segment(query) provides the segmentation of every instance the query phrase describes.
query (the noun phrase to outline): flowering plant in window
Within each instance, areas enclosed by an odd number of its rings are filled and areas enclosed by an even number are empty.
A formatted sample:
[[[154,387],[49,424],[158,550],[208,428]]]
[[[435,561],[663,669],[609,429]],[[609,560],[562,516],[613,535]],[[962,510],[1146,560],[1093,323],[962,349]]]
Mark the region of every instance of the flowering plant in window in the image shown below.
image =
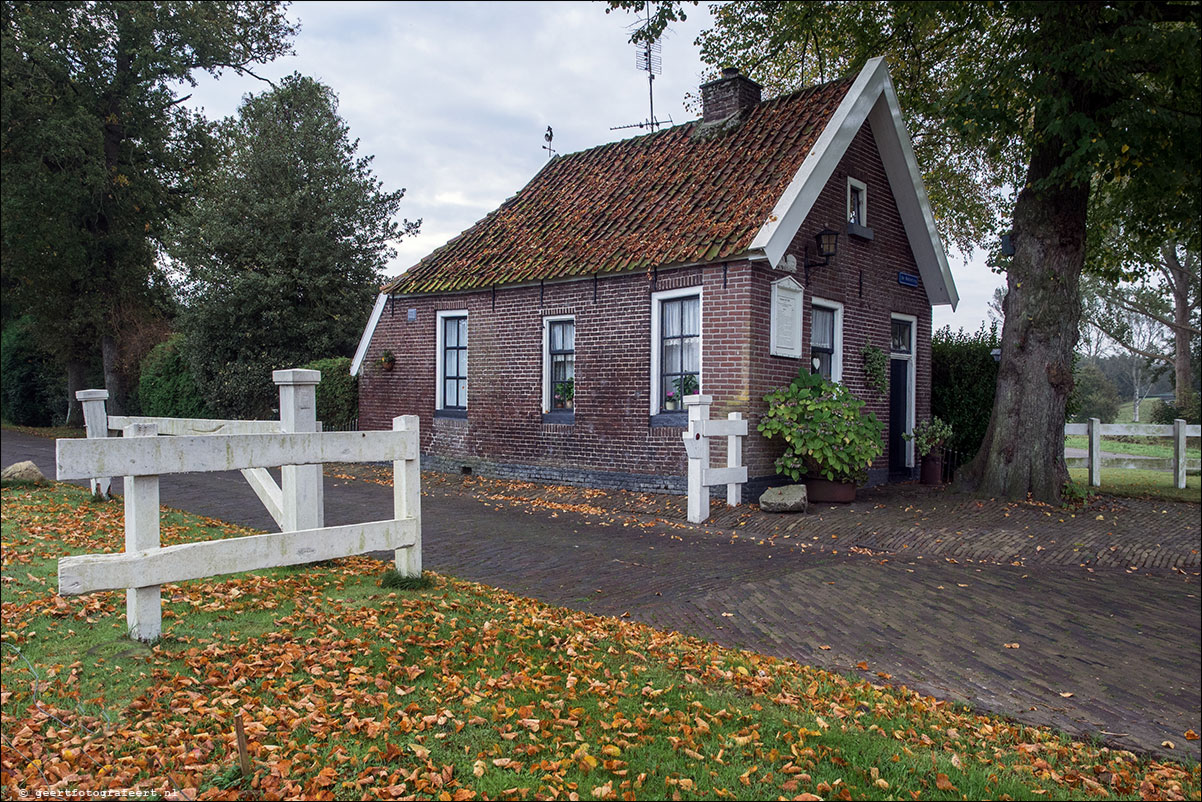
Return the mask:
[[[697,376],[692,374],[686,374],[675,379],[674,382],[676,393],[668,392],[669,399],[674,395],[678,395],[682,398],[688,395],[697,393],[699,388]]]

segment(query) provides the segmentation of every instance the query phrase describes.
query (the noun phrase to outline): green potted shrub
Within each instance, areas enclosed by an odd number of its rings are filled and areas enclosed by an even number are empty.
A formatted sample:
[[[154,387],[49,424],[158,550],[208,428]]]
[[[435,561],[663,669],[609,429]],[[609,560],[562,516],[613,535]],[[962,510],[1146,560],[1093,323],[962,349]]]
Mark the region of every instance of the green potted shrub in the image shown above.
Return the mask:
[[[790,384],[764,396],[769,409],[758,425],[758,431],[770,439],[779,437],[785,442],[785,451],[775,462],[777,472],[797,482],[805,480],[809,500],[845,502],[854,500],[856,486],[866,481],[868,467],[884,452],[883,425],[872,412],[864,412],[864,402],[856,397],[844,386],[802,371]]]
[[[912,432],[902,435],[908,440],[912,440],[921,459],[920,482],[926,485],[936,485],[942,482],[943,449],[954,433],[951,426],[935,416],[917,424]]]

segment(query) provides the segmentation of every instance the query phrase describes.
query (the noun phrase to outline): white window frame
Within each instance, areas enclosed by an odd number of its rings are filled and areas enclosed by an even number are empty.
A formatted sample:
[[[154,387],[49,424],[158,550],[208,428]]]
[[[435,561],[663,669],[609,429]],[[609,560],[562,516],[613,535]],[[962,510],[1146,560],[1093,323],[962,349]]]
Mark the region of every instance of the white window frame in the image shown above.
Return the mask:
[[[771,288],[770,315],[770,355],[801,360],[804,344],[803,333],[804,303],[804,288],[793,278],[788,276],[772,283]],[[790,349],[783,347],[780,342],[781,337],[779,311],[780,298],[787,293],[795,296],[795,304],[792,318],[789,324],[795,334],[794,347]]]
[[[436,402],[435,406],[436,410],[444,410],[445,363],[444,344],[444,319],[449,318],[464,318],[468,320],[469,334],[468,358],[470,363],[470,317],[467,309],[460,310],[445,310],[436,312]],[[455,408],[449,411],[460,412],[467,409],[469,404],[465,403],[463,409]],[[470,386],[465,392],[470,400]]]
[[[868,228],[867,211],[868,206],[867,197],[868,188],[865,183],[849,176],[847,180],[846,199],[847,213],[846,220],[850,222],[852,215],[852,188],[854,187],[860,190],[862,208],[860,210],[860,226]]]
[[[660,392],[660,366],[662,343],[660,338],[662,301],[693,296],[698,297],[699,335],[699,368],[698,377],[699,385],[704,389],[704,294],[701,286],[689,287],[651,293],[650,377],[650,412],[652,416],[660,414],[661,405]]]
[[[918,318],[912,315],[901,313],[891,313],[890,320],[892,326],[893,319],[910,323],[910,351],[908,355],[897,354],[892,351],[892,332],[889,333],[888,344],[889,359],[904,359],[908,361],[908,374],[907,383],[908,387],[906,433],[912,433],[916,422],[916,353]],[[915,464],[915,454],[914,443],[912,439],[907,439],[906,458],[906,467],[913,468]]]
[[[550,349],[550,336],[551,324],[555,322],[571,321],[575,331],[575,315],[556,315],[543,318],[542,348],[543,360],[542,383],[542,413],[546,414],[551,412],[551,375],[552,371]],[[559,410],[556,412],[573,412],[574,410]],[[575,353],[575,345],[572,352]]]
[[[833,330],[834,328],[831,367],[831,382],[842,382],[843,356],[843,330],[844,308],[842,303],[811,296],[811,325],[809,342],[810,346],[811,363],[809,369],[812,370],[813,348],[813,308],[818,307],[834,312]]]

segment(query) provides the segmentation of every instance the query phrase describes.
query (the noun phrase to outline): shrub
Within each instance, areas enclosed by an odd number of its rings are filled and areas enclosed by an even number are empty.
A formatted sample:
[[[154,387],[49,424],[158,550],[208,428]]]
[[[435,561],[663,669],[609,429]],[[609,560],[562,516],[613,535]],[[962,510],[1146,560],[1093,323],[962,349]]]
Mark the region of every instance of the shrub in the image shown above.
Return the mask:
[[[4,420],[17,425],[46,426],[61,423],[65,417],[67,397],[65,375],[39,346],[36,325],[31,317],[25,316],[11,321],[4,326],[0,341],[0,415]]]
[[[902,434],[905,439],[914,441],[915,448],[920,457],[925,457],[934,450],[942,449],[951,438],[953,434],[952,428],[937,416],[930,419],[919,422],[911,433]]]
[[[1184,406],[1179,406],[1173,402],[1161,401],[1153,405],[1150,419],[1153,424],[1172,425],[1176,419],[1184,419],[1189,425],[1196,425],[1202,422],[1202,394],[1192,393]]]
[[[358,378],[350,374],[351,359],[344,357],[333,357],[313,361],[301,367],[321,371],[322,377],[316,388],[317,417],[327,430],[348,429],[358,416]]]
[[[962,330],[953,333],[948,326],[936,332],[932,339],[931,413],[947,423],[954,430],[946,446],[968,460],[978,452],[987,430],[994,402],[998,365],[990,351],[1001,346],[995,326],[987,330],[983,325],[975,334],[969,335]]]
[[[1079,368],[1074,378],[1075,414],[1072,418],[1079,422],[1086,422],[1091,418],[1097,418],[1103,423],[1112,423],[1117,416],[1121,403],[1117,389],[1096,364],[1089,362]]]
[[[137,395],[144,415],[158,417],[201,418],[213,416],[208,407],[184,356],[183,335],[176,334],[152,348],[142,362]]]
[[[802,370],[792,383],[767,394],[768,410],[757,429],[768,438],[781,437],[785,442],[785,452],[776,462],[777,471],[797,482],[805,476],[825,478],[830,481],[863,483],[866,479],[868,467],[884,452],[883,425],[872,412],[863,413],[864,402],[852,395],[845,386],[831,382]]]

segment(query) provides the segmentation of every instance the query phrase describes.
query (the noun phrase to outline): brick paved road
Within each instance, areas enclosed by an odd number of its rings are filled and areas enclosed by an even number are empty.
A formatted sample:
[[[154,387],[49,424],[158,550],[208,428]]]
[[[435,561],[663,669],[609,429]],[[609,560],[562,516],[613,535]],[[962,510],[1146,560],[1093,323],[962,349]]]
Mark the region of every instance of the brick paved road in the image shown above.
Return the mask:
[[[1159,744],[1172,740],[1175,755],[1199,758],[1199,743],[1183,739],[1185,730],[1202,731],[1199,677],[1202,673],[1202,604],[1199,600],[1200,508],[1191,504],[1114,501],[1072,514],[1035,505],[1005,505],[912,487],[866,493],[856,505],[798,516],[770,516],[745,508],[717,511],[712,527],[687,526],[681,498],[537,487],[427,474],[423,502],[426,567],[574,608],[630,617],[720,642],[860,675],[856,662],[925,692],[1038,724],[1049,724],[1129,748],[1166,753]],[[163,504],[265,529],[272,523],[239,475],[203,474],[164,479]],[[326,476],[327,520],[333,524],[384,517],[391,511],[391,489],[370,482]],[[46,471],[53,465],[52,442],[5,430],[0,463],[32,458]]]

